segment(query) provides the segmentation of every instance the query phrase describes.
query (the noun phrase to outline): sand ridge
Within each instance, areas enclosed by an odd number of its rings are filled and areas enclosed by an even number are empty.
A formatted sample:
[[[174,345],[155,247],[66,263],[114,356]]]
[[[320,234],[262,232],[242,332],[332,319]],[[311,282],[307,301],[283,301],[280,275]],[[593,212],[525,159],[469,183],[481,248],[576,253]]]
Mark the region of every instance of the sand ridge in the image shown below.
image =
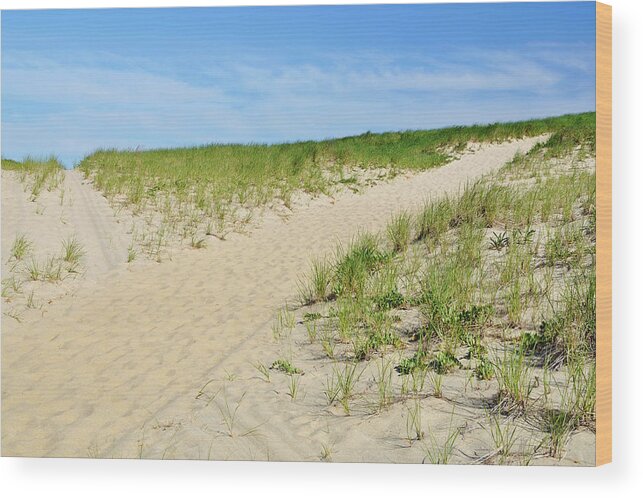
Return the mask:
[[[116,267],[125,268],[127,233],[122,223],[115,232],[119,237],[99,235],[113,230],[100,225],[113,218],[104,198],[78,201],[78,213],[69,216],[78,230],[99,233],[85,239],[89,256],[103,254],[87,266],[99,277],[94,283],[80,286],[72,296],[51,305],[44,317],[28,324],[2,316],[2,455],[200,458],[225,458],[303,460],[318,459],[318,438],[310,438],[310,434],[324,432],[323,421],[313,419],[297,404],[286,404],[279,413],[266,413],[266,404],[260,395],[242,395],[259,382],[251,363],[271,350],[270,325],[275,309],[294,299],[297,279],[312,257],[328,253],[338,241],[346,241],[360,230],[380,230],[398,210],[415,208],[426,200],[457,193],[463,185],[500,168],[519,152],[525,152],[545,137],[538,137],[484,146],[446,166],[372,187],[359,195],[344,195],[332,204],[323,199],[295,211],[288,221],[269,217],[251,236],[235,236],[204,251],[183,251],[171,261],[140,266],[132,271],[110,271]],[[257,427],[257,436],[249,435],[234,449],[212,429],[220,420],[205,421],[195,410],[196,394],[210,379],[228,379],[226,395],[234,406],[242,398],[243,427]],[[375,421],[364,420],[359,431],[345,434],[347,444],[368,446],[371,435],[382,429]],[[16,215],[3,193],[3,255],[6,235],[20,225],[9,221]],[[73,198],[96,195],[72,171],[66,179],[67,188],[80,190]],[[339,420],[333,438],[338,438],[352,425]],[[391,454],[383,459],[400,460],[391,442]],[[204,440],[203,431],[214,434],[211,441]],[[354,461],[358,457],[348,453],[345,458]]]

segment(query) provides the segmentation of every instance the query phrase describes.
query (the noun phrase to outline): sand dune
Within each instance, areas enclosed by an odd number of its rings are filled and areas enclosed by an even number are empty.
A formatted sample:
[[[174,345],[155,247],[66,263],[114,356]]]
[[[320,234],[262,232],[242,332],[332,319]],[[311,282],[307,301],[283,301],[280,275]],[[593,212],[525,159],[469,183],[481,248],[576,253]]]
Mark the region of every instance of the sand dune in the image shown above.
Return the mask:
[[[38,216],[35,205],[21,198],[19,188],[3,172],[2,227],[3,272],[8,248],[17,232],[27,233],[44,252],[67,233],[76,233],[86,248],[86,274],[62,297],[22,323],[2,314],[2,455],[309,460],[317,460],[324,440],[337,447],[337,460],[420,461],[419,454],[401,449],[391,434],[396,428],[370,417],[338,417],[330,429],[327,418],[312,409],[321,402],[312,396],[290,403],[283,385],[263,382],[251,362],[273,360],[280,349],[272,340],[270,326],[275,310],[294,299],[297,278],[312,257],[331,251],[337,241],[346,241],[360,230],[382,229],[393,213],[457,191],[466,183],[498,169],[518,152],[525,152],[544,137],[488,145],[441,168],[378,185],[359,195],[344,195],[333,202],[321,198],[295,210],[288,221],[269,217],[249,236],[238,235],[200,251],[182,251],[163,264],[150,263],[127,269],[125,262],[129,241],[126,224],[116,218],[105,199],[82,182],[75,172],[66,173],[65,184],[70,205],[55,207],[55,199],[42,198],[47,210]],[[231,438],[225,422],[225,402],[233,411],[241,399]],[[451,412],[435,400],[436,425],[447,423]],[[315,373],[307,371],[303,383],[315,381]],[[198,392],[210,380],[204,394],[195,400]],[[67,223],[56,223],[63,214]]]

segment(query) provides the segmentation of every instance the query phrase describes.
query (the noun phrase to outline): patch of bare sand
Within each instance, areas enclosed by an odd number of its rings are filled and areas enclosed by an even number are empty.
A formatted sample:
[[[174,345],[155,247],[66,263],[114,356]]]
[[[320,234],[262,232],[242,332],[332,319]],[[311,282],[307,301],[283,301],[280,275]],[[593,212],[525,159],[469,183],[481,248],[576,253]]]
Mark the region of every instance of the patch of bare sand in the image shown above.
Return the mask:
[[[423,453],[421,446],[404,444],[404,405],[395,406],[386,417],[372,417],[358,410],[352,417],[329,415],[319,392],[306,396],[308,382],[322,382],[321,373],[316,377],[314,358],[306,365],[297,400],[288,397],[289,377],[272,373],[272,382],[264,382],[252,362],[270,362],[279,351],[270,331],[274,310],[293,298],[297,278],[312,257],[325,253],[360,230],[380,230],[396,210],[414,208],[428,199],[456,193],[464,184],[500,168],[516,154],[529,149],[543,137],[483,146],[475,154],[466,156],[443,167],[376,186],[359,195],[345,195],[332,204],[321,198],[296,211],[287,222],[269,217],[251,237],[235,236],[206,251],[185,251],[169,262],[105,276],[102,280],[53,305],[44,318],[28,325],[3,316],[2,385],[2,450],[4,455],[305,460],[319,460],[325,446],[330,459],[348,461],[419,462]],[[434,397],[423,405],[438,440],[453,429],[451,408]],[[458,425],[457,430],[476,430]]]

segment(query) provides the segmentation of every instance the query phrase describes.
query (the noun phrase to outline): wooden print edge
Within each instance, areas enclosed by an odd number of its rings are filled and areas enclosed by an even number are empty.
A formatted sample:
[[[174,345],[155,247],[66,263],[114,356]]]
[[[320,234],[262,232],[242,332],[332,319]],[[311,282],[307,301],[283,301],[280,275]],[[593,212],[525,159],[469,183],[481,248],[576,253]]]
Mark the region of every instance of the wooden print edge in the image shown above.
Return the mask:
[[[612,6],[596,2],[596,149],[597,183],[596,206],[597,240],[596,337],[596,466],[612,462]]]

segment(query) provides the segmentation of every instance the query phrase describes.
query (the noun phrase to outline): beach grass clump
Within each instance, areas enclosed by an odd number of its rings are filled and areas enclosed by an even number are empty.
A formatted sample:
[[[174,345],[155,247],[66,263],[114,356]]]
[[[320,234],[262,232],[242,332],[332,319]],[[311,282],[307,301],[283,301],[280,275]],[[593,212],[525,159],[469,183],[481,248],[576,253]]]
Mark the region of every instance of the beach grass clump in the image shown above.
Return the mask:
[[[327,300],[330,296],[332,277],[332,268],[326,260],[316,260],[311,263],[310,275],[310,279],[300,279],[299,284],[299,300],[304,304],[312,304],[316,302]]]
[[[23,287],[23,282],[18,278],[14,275],[1,280],[1,296],[5,301],[9,302],[16,296],[22,293]]]
[[[392,248],[393,252],[400,252],[405,250],[411,242],[412,232],[412,218],[407,212],[401,212],[392,218],[386,230],[387,236]]]
[[[427,202],[424,207],[419,213],[416,218],[416,241],[422,240],[436,244],[440,242],[441,237],[447,232],[452,215],[451,209],[453,204],[448,199],[434,202]]]
[[[77,265],[85,254],[85,251],[82,245],[75,236],[72,236],[62,241],[62,253],[61,257],[63,261],[72,265]]]
[[[352,241],[347,249],[340,246],[337,251],[333,282],[333,294],[337,296],[351,296],[355,297],[363,295],[369,275],[373,274],[377,268],[384,264],[389,255],[381,249],[379,237],[369,234],[361,234]]]
[[[497,357],[494,363],[495,375],[498,385],[498,392],[496,402],[496,407],[502,414],[513,413],[520,413],[524,412],[529,401],[529,397],[533,386],[532,381],[531,368],[525,354],[525,352],[520,349],[512,351],[505,351],[502,357]]]
[[[28,279],[32,281],[36,281],[41,280],[41,276],[43,275],[43,270],[39,262],[35,258],[31,258],[29,262],[27,263],[25,268]]]
[[[10,254],[9,261],[14,261],[18,262],[23,260],[28,254],[30,254],[33,248],[33,242],[28,239],[25,234],[20,234],[15,237],[14,241],[10,250]]]

